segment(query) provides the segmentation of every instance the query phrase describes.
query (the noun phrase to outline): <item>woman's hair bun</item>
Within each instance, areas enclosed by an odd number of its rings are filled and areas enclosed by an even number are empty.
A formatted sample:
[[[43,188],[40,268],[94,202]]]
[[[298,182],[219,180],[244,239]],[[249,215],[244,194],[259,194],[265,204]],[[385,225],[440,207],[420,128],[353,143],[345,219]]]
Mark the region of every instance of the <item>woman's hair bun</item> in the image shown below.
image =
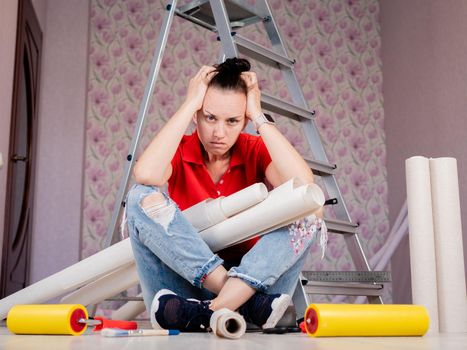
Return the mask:
[[[215,87],[228,90],[241,91],[245,93],[247,92],[246,82],[241,78],[241,73],[245,72],[250,70],[251,66],[248,60],[246,59],[234,57],[235,58],[228,58],[223,62],[219,64],[214,66],[217,72],[211,80],[209,86]]]
[[[233,57],[235,58],[230,58],[226,59],[223,63],[219,64],[217,67],[218,72],[220,73],[224,71],[228,71],[234,74],[240,74],[243,72],[249,71],[251,67],[251,66],[248,60],[241,58]]]

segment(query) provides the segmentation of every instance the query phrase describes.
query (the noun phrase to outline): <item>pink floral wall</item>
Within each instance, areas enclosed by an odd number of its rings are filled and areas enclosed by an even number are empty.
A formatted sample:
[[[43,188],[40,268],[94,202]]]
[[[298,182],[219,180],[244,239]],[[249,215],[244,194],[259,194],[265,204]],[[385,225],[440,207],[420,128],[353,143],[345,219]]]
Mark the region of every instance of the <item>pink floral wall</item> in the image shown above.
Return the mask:
[[[296,70],[309,106],[317,111],[317,121],[330,162],[338,163],[337,178],[352,218],[360,224],[359,231],[365,252],[370,256],[382,245],[388,232],[388,223],[385,139],[383,128],[381,49],[378,2],[371,0],[288,0],[271,0],[270,4],[291,57],[297,59]],[[143,92],[155,44],[165,10],[165,3],[159,0],[92,0],[91,15],[85,174],[82,244],[82,256],[88,256],[99,250],[109,223]],[[215,64],[219,55],[219,45],[214,34],[179,18],[175,17],[149,115],[140,144],[143,148],[172,114],[184,98],[186,84],[201,64]],[[326,258],[320,261],[316,246],[308,264],[315,269],[331,269],[348,270],[353,267],[341,236],[330,235]],[[287,90],[279,72],[254,65],[260,76],[262,89],[288,100]],[[279,117],[279,126],[298,150],[304,154],[311,153],[297,124]],[[242,34],[267,45],[259,26],[241,29]]]

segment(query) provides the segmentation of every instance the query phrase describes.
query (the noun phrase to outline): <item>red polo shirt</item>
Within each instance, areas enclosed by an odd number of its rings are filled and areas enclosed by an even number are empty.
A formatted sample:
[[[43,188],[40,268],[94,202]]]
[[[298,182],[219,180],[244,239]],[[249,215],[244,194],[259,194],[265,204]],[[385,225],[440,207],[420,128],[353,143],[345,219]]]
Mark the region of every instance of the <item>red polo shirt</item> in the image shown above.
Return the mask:
[[[266,168],[271,163],[271,158],[260,136],[241,133],[233,147],[229,167],[217,184],[213,182],[204,163],[199,138],[196,131],[191,135],[184,135],[171,163],[173,168],[172,174],[168,182],[168,188],[169,194],[182,210],[208,198],[216,198],[222,196],[227,196],[258,182],[264,182]],[[256,243],[259,238],[255,238],[220,251],[219,255],[226,260],[238,260]]]

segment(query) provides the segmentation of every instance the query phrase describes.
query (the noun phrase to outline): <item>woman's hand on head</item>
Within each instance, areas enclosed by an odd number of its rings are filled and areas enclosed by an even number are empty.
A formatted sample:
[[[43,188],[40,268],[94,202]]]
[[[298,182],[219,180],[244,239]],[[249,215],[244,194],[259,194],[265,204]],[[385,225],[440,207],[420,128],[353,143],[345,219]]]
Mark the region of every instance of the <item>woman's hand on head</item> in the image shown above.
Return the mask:
[[[196,112],[202,108],[203,102],[207,89],[209,83],[213,76],[216,69],[211,66],[202,66],[198,72],[190,80],[187,91],[186,102],[184,103],[190,103]]]
[[[255,72],[247,71],[249,72],[242,72],[241,75],[242,79],[245,81],[247,88],[247,100],[246,117],[251,120],[255,118],[262,113],[261,104],[261,93],[259,88],[257,76]]]

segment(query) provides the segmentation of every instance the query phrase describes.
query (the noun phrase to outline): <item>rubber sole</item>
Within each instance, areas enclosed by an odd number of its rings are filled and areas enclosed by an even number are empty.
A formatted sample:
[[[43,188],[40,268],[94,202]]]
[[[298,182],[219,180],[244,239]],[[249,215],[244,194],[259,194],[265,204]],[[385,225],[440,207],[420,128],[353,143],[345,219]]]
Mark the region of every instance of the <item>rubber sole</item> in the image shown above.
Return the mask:
[[[282,317],[287,309],[291,301],[291,297],[290,296],[286,294],[282,294],[281,296],[273,300],[272,304],[271,305],[272,311],[266,322],[262,327],[264,329],[272,328],[276,326],[276,325]]]

